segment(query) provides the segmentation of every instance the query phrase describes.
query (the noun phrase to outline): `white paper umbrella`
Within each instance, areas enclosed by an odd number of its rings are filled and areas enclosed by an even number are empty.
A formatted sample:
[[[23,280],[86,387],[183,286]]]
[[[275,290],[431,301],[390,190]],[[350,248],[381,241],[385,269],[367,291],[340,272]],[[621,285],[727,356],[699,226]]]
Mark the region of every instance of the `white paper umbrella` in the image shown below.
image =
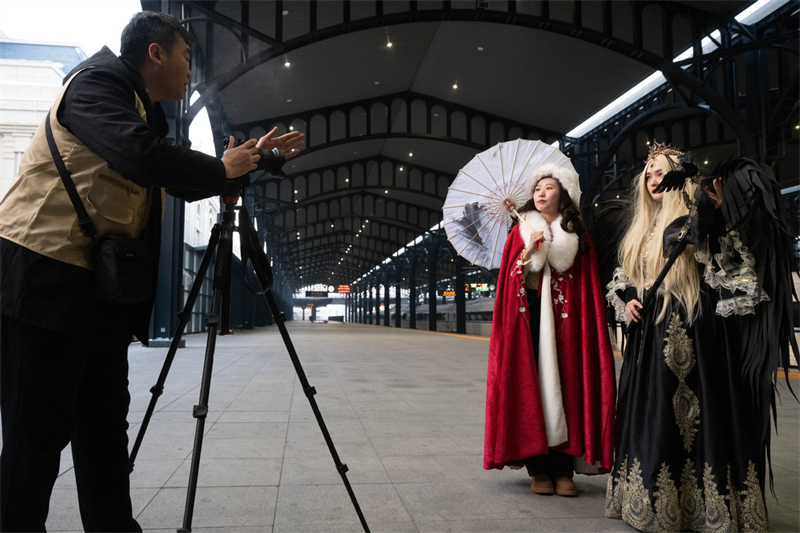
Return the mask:
[[[556,148],[546,143],[518,139],[513,141],[499,143],[488,150],[479,154],[461,169],[450,187],[443,209],[443,222],[448,238],[460,255],[476,265],[491,269],[499,268],[503,251],[512,222],[511,213],[531,199],[531,191],[524,190],[527,178],[536,168],[544,164],[553,164],[575,171],[568,158]]]

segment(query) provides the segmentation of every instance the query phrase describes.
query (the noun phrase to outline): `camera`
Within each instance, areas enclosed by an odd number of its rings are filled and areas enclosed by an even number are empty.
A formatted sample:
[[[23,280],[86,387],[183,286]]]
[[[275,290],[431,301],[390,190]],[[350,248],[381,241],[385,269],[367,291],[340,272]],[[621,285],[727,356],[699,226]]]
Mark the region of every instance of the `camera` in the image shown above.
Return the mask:
[[[285,163],[285,158],[282,154],[279,149],[275,148],[271,150],[266,150],[258,149],[258,153],[260,158],[257,162],[257,169],[271,175],[283,177],[282,167]],[[234,147],[244,144],[245,140],[239,139],[235,139],[234,143]],[[224,150],[228,150],[229,140],[227,136],[223,141]]]

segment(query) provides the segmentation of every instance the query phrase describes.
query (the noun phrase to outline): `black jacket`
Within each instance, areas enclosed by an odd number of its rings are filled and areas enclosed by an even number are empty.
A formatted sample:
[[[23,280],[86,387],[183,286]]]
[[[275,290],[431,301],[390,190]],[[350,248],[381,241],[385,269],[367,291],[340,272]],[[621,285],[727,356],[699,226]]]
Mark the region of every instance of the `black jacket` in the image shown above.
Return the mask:
[[[225,167],[219,159],[184,147],[172,145],[166,138],[169,128],[161,105],[151,103],[139,73],[131,64],[105,48],[76,67],[64,80],[78,73],[70,85],[57,112],[59,122],[123,176],[141,186],[167,188],[170,194],[192,200],[215,195],[228,194],[236,189],[236,180],[226,180]],[[132,306],[116,306],[100,305],[95,302],[92,273],[85,269],[48,258],[3,239],[0,243],[0,313],[29,324],[94,344],[101,344],[110,336],[135,334],[143,343],[147,341],[152,301]],[[147,227],[141,236],[148,242],[157,265],[160,231],[160,205],[155,205]],[[135,107],[135,90],[147,111],[147,123],[140,117]]]

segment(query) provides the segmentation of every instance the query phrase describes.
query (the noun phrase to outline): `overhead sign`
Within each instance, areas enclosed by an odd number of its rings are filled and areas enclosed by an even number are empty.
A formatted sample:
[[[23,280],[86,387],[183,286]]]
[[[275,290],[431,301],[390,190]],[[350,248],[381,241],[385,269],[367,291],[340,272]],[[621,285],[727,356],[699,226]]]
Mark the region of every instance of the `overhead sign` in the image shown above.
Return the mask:
[[[349,293],[351,292],[350,287],[349,285],[340,285],[339,284],[337,293]]]
[[[486,283],[470,283],[465,285],[465,290],[468,291],[482,292],[486,292],[491,291],[490,284]]]
[[[306,297],[318,297],[327,298],[329,295],[327,291],[311,291],[307,290],[305,293]]]
[[[439,296],[450,297],[455,297],[456,295],[455,290],[449,289],[451,290],[442,290],[438,291],[439,295]]]

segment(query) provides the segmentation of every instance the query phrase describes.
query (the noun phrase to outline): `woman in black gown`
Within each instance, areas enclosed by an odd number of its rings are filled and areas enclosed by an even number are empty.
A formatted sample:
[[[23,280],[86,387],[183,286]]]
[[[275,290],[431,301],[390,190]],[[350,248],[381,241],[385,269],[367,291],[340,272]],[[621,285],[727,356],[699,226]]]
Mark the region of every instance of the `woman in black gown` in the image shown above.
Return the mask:
[[[756,285],[752,256],[734,234],[712,233],[699,247],[689,245],[671,268],[649,309],[642,309],[642,300],[667,261],[662,253],[665,227],[688,211],[680,190],[662,193],[654,191],[664,174],[676,166],[678,151],[657,143],[634,185],[634,218],[620,248],[620,266],[609,286],[608,300],[616,307],[619,319],[635,324],[628,336],[618,390],[617,431],[614,467],[610,475],[606,500],[606,517],[620,518],[641,531],[766,531],[767,519],[764,495],[765,449],[759,442],[752,406],[747,403],[733,324],[724,316],[748,314],[767,296]],[[721,180],[715,180],[712,187],[705,188],[708,200],[718,210],[722,203]],[[728,291],[723,299],[718,290]]]

